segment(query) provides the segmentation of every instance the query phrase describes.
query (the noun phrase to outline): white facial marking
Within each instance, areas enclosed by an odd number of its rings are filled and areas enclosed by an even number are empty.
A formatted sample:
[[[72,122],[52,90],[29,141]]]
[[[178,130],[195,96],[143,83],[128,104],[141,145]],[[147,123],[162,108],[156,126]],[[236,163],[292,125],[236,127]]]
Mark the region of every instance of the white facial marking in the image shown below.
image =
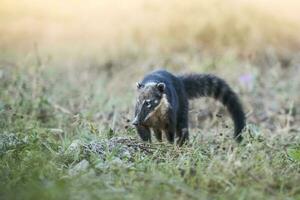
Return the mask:
[[[159,104],[155,107],[153,111],[148,114],[145,119],[145,121],[146,121],[153,116],[155,116],[155,114],[160,112],[160,115],[164,116],[164,114],[165,116],[167,112],[170,107],[170,105],[167,99],[165,94],[164,94]]]
[[[158,83],[153,82],[149,82],[144,85],[146,86],[153,86],[157,84]]]

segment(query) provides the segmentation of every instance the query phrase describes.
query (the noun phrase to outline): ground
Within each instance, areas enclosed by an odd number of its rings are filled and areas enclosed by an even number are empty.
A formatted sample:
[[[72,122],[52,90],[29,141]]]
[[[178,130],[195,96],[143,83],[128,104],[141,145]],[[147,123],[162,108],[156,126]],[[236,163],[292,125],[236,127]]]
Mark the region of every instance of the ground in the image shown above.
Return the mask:
[[[191,136],[189,144],[181,148],[165,143],[146,144],[141,142],[129,121],[132,119],[135,88],[134,82],[139,80],[145,71],[151,71],[153,65],[144,62],[145,67],[134,72],[132,67],[145,58],[135,59],[116,71],[101,73],[97,64],[74,70],[50,66],[52,62],[38,61],[35,55],[30,55],[28,59],[19,63],[7,62],[1,64],[1,85],[0,118],[1,128],[0,153],[1,183],[0,196],[4,199],[83,199],[169,199],[173,198],[180,199],[300,199],[300,168],[299,85],[299,64],[295,58],[288,66],[283,66],[279,61],[270,59],[261,66],[242,61],[230,54],[222,57],[200,58],[183,53],[176,56],[177,59],[167,58],[166,68],[174,72],[181,73],[190,71],[215,73],[226,79],[240,96],[247,114],[247,127],[243,133],[245,139],[239,146],[232,138],[233,125],[228,114],[221,104],[211,99],[202,99],[191,102],[190,116]],[[179,58],[181,66],[188,66],[183,70],[176,66]],[[105,67],[113,64],[104,63]],[[192,66],[198,64],[198,68]]]

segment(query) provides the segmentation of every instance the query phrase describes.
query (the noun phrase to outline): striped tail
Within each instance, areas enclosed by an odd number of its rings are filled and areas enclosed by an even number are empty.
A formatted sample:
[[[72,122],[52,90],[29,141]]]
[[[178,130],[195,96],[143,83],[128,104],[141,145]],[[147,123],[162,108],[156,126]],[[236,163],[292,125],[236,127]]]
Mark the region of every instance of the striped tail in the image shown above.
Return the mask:
[[[184,85],[185,91],[189,99],[201,97],[212,97],[220,101],[225,106],[226,106],[231,116],[235,126],[234,137],[237,142],[241,142],[243,138],[242,139],[241,133],[246,123],[245,115],[243,109],[241,102],[236,94],[224,80],[216,76],[208,74],[192,74],[188,75],[184,75],[177,77],[182,81]]]

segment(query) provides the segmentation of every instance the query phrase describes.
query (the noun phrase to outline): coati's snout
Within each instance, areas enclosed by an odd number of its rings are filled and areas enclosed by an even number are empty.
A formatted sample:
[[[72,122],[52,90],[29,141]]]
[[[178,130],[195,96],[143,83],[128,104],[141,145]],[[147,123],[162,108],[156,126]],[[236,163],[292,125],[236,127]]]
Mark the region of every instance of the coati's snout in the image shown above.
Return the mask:
[[[164,93],[165,89],[165,84],[160,82],[161,83],[148,83],[144,85],[145,84],[139,83],[137,84],[138,94],[137,101],[135,107],[135,117],[132,123],[133,125],[137,126],[145,124],[151,115],[151,113],[153,113],[160,103]]]

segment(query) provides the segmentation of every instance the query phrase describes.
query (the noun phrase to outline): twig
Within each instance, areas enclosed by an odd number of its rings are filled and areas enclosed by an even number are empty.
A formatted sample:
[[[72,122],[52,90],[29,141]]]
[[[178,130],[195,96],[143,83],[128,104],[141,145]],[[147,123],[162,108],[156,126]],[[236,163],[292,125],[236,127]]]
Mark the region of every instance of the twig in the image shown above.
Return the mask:
[[[71,111],[53,102],[49,100],[48,101],[50,105],[51,105],[56,109],[66,114],[70,115],[74,115]]]

